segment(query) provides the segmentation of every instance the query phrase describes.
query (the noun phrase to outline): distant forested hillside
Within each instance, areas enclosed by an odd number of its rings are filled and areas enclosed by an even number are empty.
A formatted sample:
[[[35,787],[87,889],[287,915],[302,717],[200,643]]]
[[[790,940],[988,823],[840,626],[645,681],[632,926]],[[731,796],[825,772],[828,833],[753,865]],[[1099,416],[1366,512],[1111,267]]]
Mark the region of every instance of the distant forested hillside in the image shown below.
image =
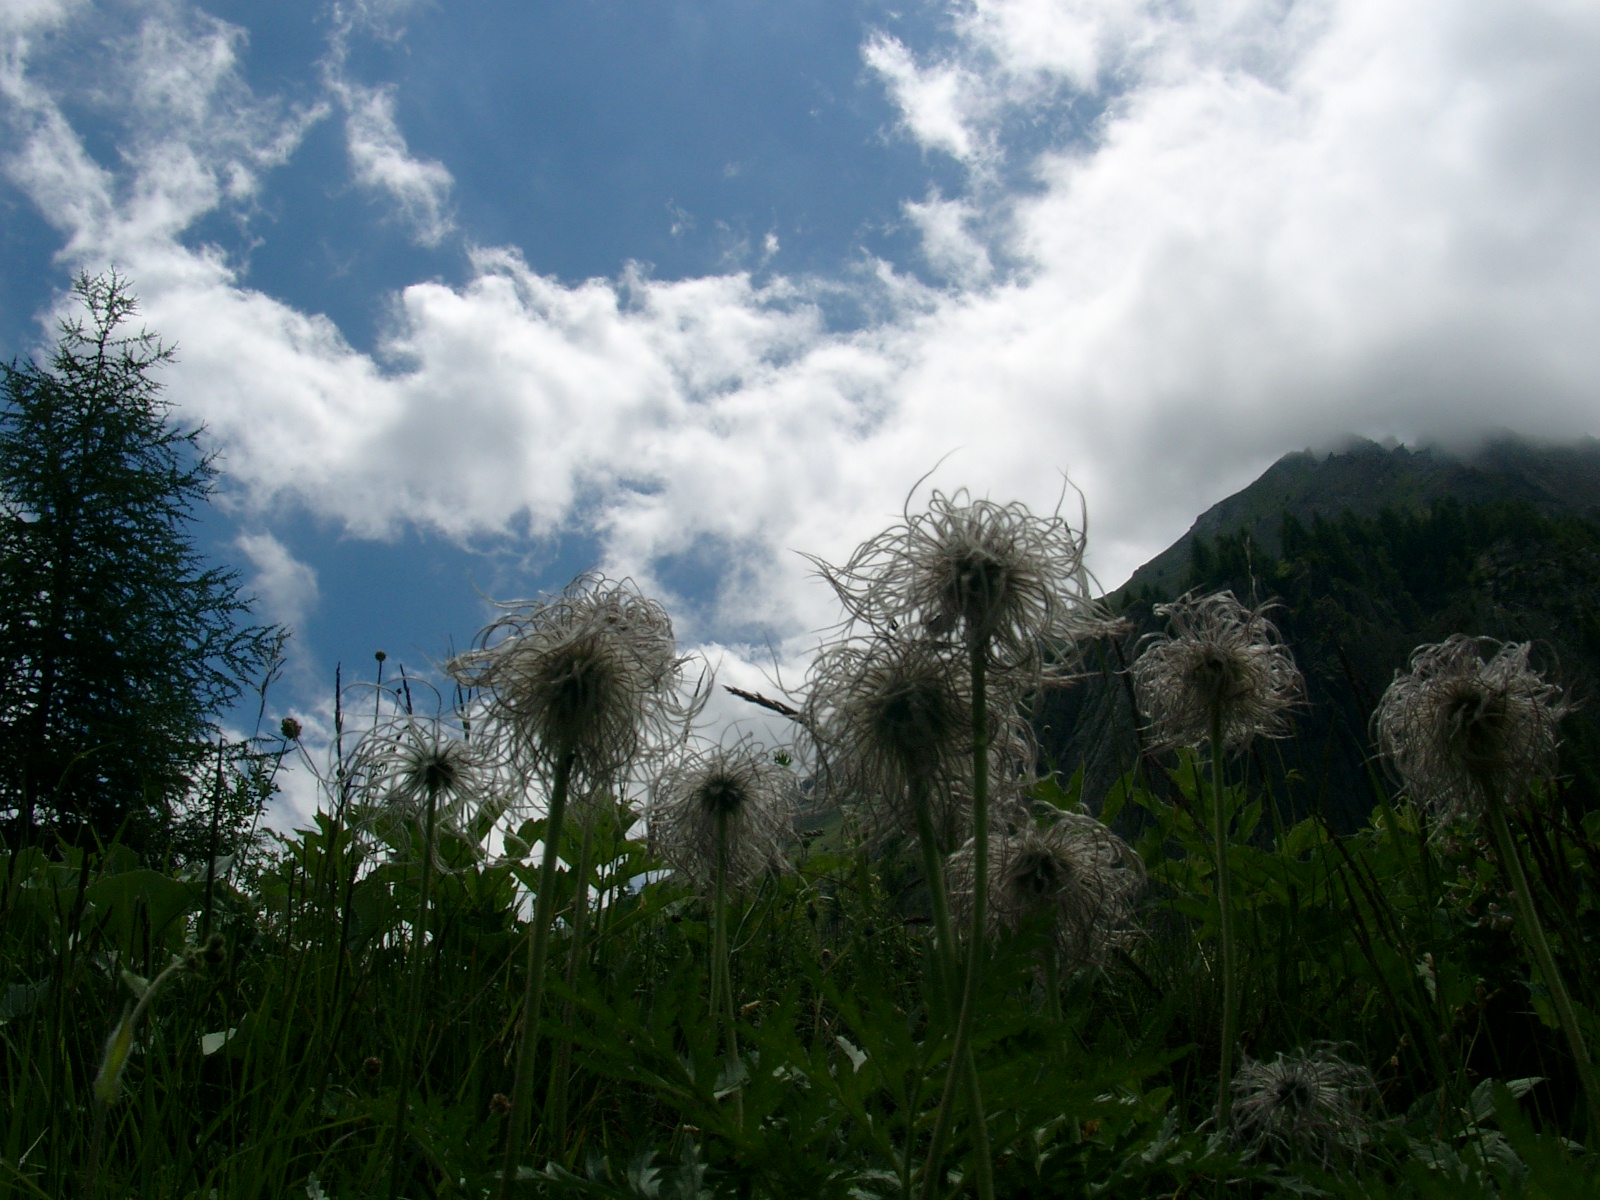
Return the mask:
[[[1600,800],[1600,724],[1600,506],[1600,443],[1552,450],[1503,444],[1466,463],[1367,444],[1323,460],[1300,454],[1281,460],[1256,484],[1216,507],[1186,538],[1146,567],[1110,598],[1132,627],[1121,640],[1094,649],[1087,679],[1048,698],[1038,716],[1043,750],[1065,774],[1083,768],[1086,796],[1093,798],[1135,763],[1142,747],[1123,667],[1137,655],[1139,638],[1162,627],[1152,607],[1187,590],[1231,589],[1245,603],[1277,602],[1273,616],[1306,678],[1306,704],[1296,716],[1294,738],[1256,746],[1252,766],[1302,813],[1318,809],[1346,827],[1367,815],[1374,799],[1370,715],[1381,693],[1415,647],[1459,632],[1534,643],[1534,661],[1580,706],[1565,722],[1563,763],[1571,799],[1588,807]]]

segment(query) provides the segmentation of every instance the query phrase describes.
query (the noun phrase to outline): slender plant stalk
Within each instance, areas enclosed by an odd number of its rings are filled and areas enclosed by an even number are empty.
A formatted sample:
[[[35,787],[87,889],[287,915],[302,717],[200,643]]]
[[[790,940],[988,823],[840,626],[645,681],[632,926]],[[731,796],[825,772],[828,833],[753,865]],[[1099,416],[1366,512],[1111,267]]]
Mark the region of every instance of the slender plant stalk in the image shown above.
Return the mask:
[[[967,1083],[972,1114],[976,1182],[980,1200],[994,1200],[992,1161],[985,1110],[970,1042],[973,1019],[978,963],[983,948],[988,899],[988,726],[986,689],[987,639],[974,634],[969,637],[969,661],[972,687],[973,823],[974,852],[972,910],[967,959],[953,1049],[924,1174],[922,1197],[931,1200],[938,1186],[945,1143],[953,1118],[955,1088],[964,1075]]]
[[[571,927],[570,950],[565,979],[569,992],[574,990],[583,959],[587,952],[588,881],[592,866],[594,827],[594,814],[590,813],[583,822]],[[567,1100],[571,1070],[571,1039],[563,1036],[556,1045],[546,1105],[549,1147],[554,1154],[565,1159],[567,1135]],[[567,1029],[573,1018],[573,1005],[570,997],[563,1002],[562,1027]]]
[[[1060,993],[1061,989],[1060,974],[1060,953],[1058,947],[1053,943],[1044,949],[1044,965],[1045,1011],[1052,1021],[1059,1022],[1063,1019]]]
[[[1223,1006],[1221,1017],[1221,1050],[1215,1119],[1217,1130],[1226,1129],[1229,1120],[1231,1081],[1239,1005],[1239,986],[1230,891],[1227,816],[1223,780],[1222,714],[1219,707],[1211,713],[1210,743],[1213,841],[1216,866],[1216,885],[1222,946]]]
[[[939,973],[938,983],[948,1002],[956,998],[954,990],[958,976],[957,948],[949,911],[943,860],[937,841],[926,781],[916,780],[910,787],[911,806],[914,814],[936,936],[936,962]]]
[[[430,784],[427,789],[427,798],[421,869],[420,895],[413,935],[410,976],[406,1011],[411,1018],[399,1064],[399,1078],[396,1096],[388,1200],[398,1200],[400,1187],[412,1065],[422,1023],[421,986],[425,945],[429,920],[430,896],[436,827],[438,787]]]
[[[736,1125],[743,1127],[742,1087],[739,1080],[740,1064],[737,1042],[727,932],[728,816],[720,810],[716,815],[717,858],[713,902],[713,939],[711,993],[711,1008],[714,1022],[723,1025],[727,1067],[733,1087],[732,1095]]]
[[[534,918],[529,929],[529,954],[523,1010],[519,1028],[519,1051],[498,1193],[499,1200],[509,1200],[514,1192],[520,1153],[527,1143],[544,979],[554,908],[558,854],[573,760],[570,752],[557,759],[552,783]]]
[[[1600,1084],[1586,1046],[1569,993],[1559,972],[1533,902],[1532,893],[1517,846],[1506,819],[1503,803],[1492,780],[1481,779],[1487,798],[1486,808],[1504,870],[1508,874],[1519,916],[1521,932],[1533,953],[1537,966],[1551,995],[1559,1020],[1572,1052],[1588,1106],[1591,1140],[1600,1129]]]

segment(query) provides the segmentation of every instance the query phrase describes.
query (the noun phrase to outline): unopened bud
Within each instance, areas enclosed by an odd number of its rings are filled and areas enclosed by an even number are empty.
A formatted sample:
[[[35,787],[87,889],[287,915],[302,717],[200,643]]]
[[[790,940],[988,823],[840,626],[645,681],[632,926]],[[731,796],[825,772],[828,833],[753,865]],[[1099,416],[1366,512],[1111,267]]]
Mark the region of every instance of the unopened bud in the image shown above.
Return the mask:
[[[280,730],[283,738],[287,741],[296,741],[300,738],[302,731],[302,726],[295,718],[287,716],[281,720]]]

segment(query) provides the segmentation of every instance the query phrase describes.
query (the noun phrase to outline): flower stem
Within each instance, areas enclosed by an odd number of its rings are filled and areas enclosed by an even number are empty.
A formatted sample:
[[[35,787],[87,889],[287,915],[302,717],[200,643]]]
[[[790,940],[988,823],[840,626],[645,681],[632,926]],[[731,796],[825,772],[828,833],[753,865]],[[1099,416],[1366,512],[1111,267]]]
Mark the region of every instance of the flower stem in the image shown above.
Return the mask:
[[[499,1200],[508,1200],[513,1195],[520,1151],[526,1144],[547,956],[554,910],[558,855],[573,759],[570,753],[557,759],[544,835],[544,849],[540,870],[535,914],[529,930],[529,953],[523,1010],[519,1028],[520,1045],[498,1194]]]
[[[1215,1119],[1218,1130],[1227,1128],[1230,1109],[1230,1090],[1239,1006],[1239,990],[1230,888],[1227,817],[1223,778],[1222,714],[1218,708],[1211,715],[1210,741],[1213,839],[1216,870],[1216,886],[1222,947],[1223,1004],[1221,1018],[1221,1050]]]
[[[575,991],[578,973],[587,950],[586,938],[589,894],[588,882],[592,867],[594,824],[595,815],[591,812],[582,822],[582,835],[577,869],[566,983],[569,992]],[[555,1048],[546,1105],[548,1131],[547,1140],[553,1154],[563,1158],[566,1150],[567,1096],[571,1071],[571,1038],[563,1036]],[[562,1029],[570,1028],[573,1017],[573,1005],[570,997],[563,1003]]]
[[[926,781],[919,780],[912,783],[910,790],[911,805],[916,824],[936,936],[936,964],[939,975],[938,984],[948,1003],[955,1000],[958,958],[949,909],[942,857],[937,840]]]
[[[428,923],[437,810],[438,787],[430,785],[427,790],[427,799],[423,845],[419,906],[413,931],[412,958],[406,1011],[411,1017],[405,1044],[398,1064],[399,1072],[391,1153],[389,1200],[399,1200],[403,1152],[408,1111],[407,1106],[412,1063],[422,1023],[421,986],[424,950]]]
[[[1520,931],[1533,953],[1539,971],[1551,995],[1559,1020],[1572,1052],[1588,1106],[1591,1140],[1600,1129],[1600,1086],[1582,1034],[1572,1002],[1556,964],[1533,902],[1532,894],[1517,845],[1511,833],[1498,791],[1491,780],[1481,780],[1487,799],[1486,808],[1504,870],[1508,874],[1520,920]]]
[[[742,1088],[738,1076],[741,1069],[737,1043],[727,931],[728,813],[719,810],[716,814],[716,874],[713,899],[713,955],[711,989],[711,1008],[714,1022],[723,1025],[727,1068],[733,1088],[732,1095],[736,1125],[743,1126]]]
[[[954,1045],[924,1175],[923,1198],[931,1200],[938,1183],[944,1146],[953,1117],[954,1093],[959,1079],[965,1075],[971,1104],[976,1182],[980,1200],[994,1200],[994,1187],[991,1154],[985,1109],[970,1043],[978,964],[983,949],[988,900],[988,725],[986,688],[987,638],[972,633],[968,641],[972,692],[973,820],[974,852],[972,910],[968,950]]]

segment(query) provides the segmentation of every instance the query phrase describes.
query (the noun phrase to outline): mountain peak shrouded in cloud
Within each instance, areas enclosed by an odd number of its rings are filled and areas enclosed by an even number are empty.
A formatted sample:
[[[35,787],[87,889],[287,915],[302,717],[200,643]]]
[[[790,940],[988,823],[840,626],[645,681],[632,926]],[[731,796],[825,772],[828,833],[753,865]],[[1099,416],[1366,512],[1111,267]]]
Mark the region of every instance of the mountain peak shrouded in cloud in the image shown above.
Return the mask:
[[[421,5],[40,3],[0,15],[0,190],[8,260],[30,265],[3,281],[7,343],[27,351],[71,267],[116,263],[135,281],[147,321],[182,352],[166,383],[185,418],[204,421],[226,469],[232,554],[274,544],[320,582],[304,613],[303,639],[323,664],[370,655],[352,640],[428,646],[471,636],[484,592],[527,595],[594,564],[670,595],[692,634],[744,663],[797,661],[836,614],[796,550],[838,558],[896,516],[913,481],[942,462],[926,485],[1051,507],[1064,469],[1087,496],[1094,572],[1117,581],[1292,446],[1321,445],[1349,432],[1416,445],[1507,427],[1519,435],[1563,439],[1596,432],[1600,312],[1600,11],[1569,3],[1321,2],[1171,5],[1017,0],[893,10],[877,3],[638,8],[618,1],[484,14]],[[373,552],[404,560],[381,597],[340,563]]]
[[[1373,518],[1385,510],[1410,514],[1426,512],[1435,502],[1447,500],[1466,505],[1515,501],[1545,516],[1569,515],[1600,519],[1600,441],[1590,437],[1567,443],[1542,444],[1502,433],[1462,443],[1410,447],[1348,437],[1330,448],[1286,453],[1251,484],[1200,513],[1186,534],[1138,569],[1117,590],[1133,596],[1146,588],[1170,597],[1182,591],[1192,567],[1193,541],[1246,535],[1268,555],[1280,552],[1280,526],[1287,515],[1309,526],[1317,516],[1331,520],[1347,512],[1359,518]]]

